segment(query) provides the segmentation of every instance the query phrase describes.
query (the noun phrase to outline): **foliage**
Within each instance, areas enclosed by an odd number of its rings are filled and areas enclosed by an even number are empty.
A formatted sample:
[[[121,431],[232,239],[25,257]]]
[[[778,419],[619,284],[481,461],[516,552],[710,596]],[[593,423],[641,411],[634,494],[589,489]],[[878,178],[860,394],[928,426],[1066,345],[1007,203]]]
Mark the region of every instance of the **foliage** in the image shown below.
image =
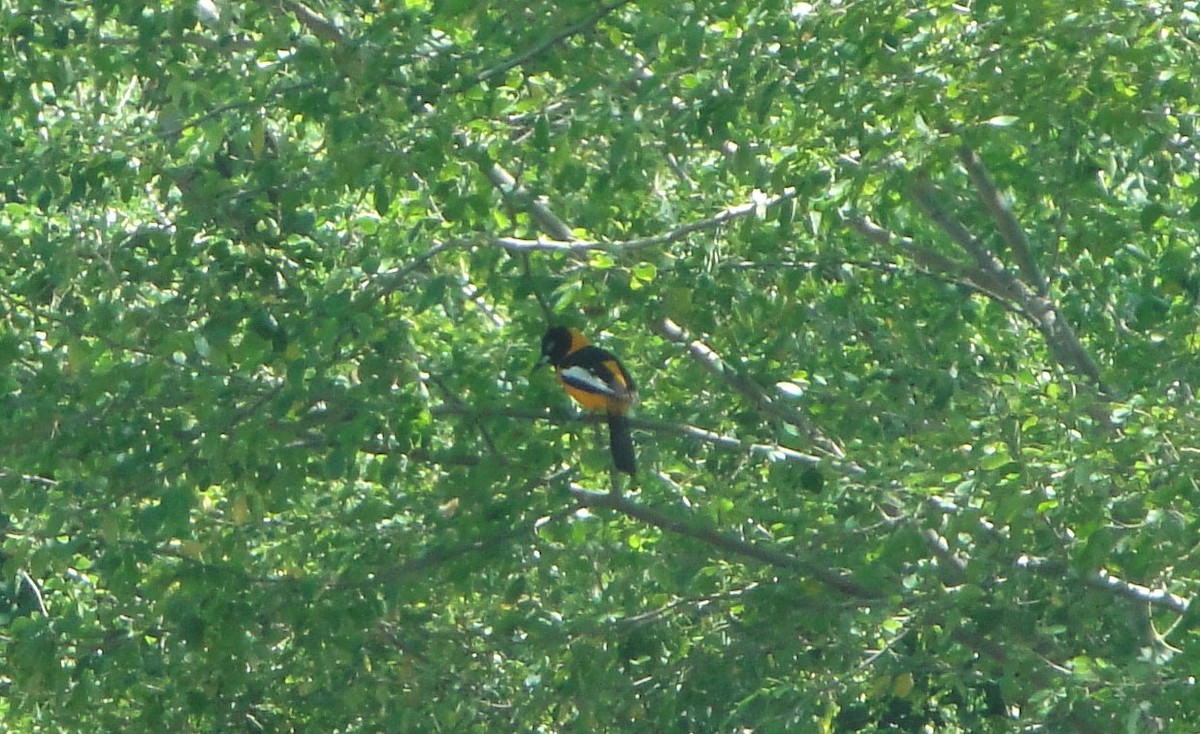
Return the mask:
[[[946,2],[467,2],[85,3],[13,1],[4,10],[0,97],[11,119],[0,131],[0,645],[0,731],[755,731],[1196,731],[1200,640],[1188,602],[1200,583],[1196,327],[1200,274],[1196,78],[1200,20],[1195,2]],[[641,475],[615,490],[595,420],[569,414],[549,375],[529,373],[549,321],[575,324],[625,359],[643,393],[634,421]]]

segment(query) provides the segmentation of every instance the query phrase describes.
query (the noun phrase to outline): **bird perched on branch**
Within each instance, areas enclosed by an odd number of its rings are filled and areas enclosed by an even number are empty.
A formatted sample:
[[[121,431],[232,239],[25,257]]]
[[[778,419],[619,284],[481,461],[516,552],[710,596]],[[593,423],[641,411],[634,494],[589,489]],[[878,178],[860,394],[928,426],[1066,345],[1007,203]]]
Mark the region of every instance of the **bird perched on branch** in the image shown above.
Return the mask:
[[[541,342],[541,355],[534,369],[548,364],[553,367],[564,390],[585,409],[605,412],[608,418],[610,449],[616,469],[635,476],[636,466],[633,444],[626,412],[637,399],[636,387],[632,378],[618,359],[608,351],[592,345],[578,329],[556,326],[548,329]]]

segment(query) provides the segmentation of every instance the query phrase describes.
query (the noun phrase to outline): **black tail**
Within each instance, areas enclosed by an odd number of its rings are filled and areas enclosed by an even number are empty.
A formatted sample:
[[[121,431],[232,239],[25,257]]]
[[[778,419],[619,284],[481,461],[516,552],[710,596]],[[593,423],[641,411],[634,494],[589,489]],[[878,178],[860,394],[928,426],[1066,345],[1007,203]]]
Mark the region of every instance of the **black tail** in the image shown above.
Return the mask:
[[[615,467],[619,470],[632,475],[636,474],[636,465],[633,444],[628,421],[625,416],[617,414],[609,414],[608,421],[610,436],[610,448]]]

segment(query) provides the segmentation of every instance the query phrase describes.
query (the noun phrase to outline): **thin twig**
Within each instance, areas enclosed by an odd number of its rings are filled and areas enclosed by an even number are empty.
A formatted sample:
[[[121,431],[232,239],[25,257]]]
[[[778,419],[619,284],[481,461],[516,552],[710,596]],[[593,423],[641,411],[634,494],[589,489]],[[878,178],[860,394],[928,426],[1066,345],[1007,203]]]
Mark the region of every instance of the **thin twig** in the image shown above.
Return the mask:
[[[796,196],[796,191],[789,187],[781,194],[767,198],[762,201],[748,202],[730,207],[709,218],[686,224],[656,235],[616,241],[583,240],[575,239],[567,228],[567,236],[556,235],[556,239],[541,239],[533,240],[511,237],[497,237],[492,243],[513,252],[544,251],[578,253],[596,250],[615,252],[629,252],[661,246],[681,240],[692,234],[717,228],[728,222],[774,207]]]
[[[657,620],[682,607],[695,607],[698,611],[710,606],[717,608],[735,599],[739,599],[748,592],[759,587],[761,582],[756,581],[748,584],[745,587],[724,592],[710,594],[695,598],[677,598],[659,607],[633,615],[616,619],[610,623],[606,623],[602,629],[606,629],[611,626],[619,628],[636,626]]]
[[[37,603],[38,610],[43,617],[48,619],[49,615],[42,592],[40,588],[33,578],[24,570],[19,570],[18,574],[21,581],[33,594]]]
[[[426,373],[426,379],[436,385],[442,393],[445,400],[461,408],[465,408],[466,404],[458,395],[456,391],[450,388],[438,374]],[[487,427],[481,421],[473,423],[493,456],[502,456]]]
[[[600,8],[590,16],[566,27],[526,50],[513,56],[498,64],[477,74],[474,78],[475,83],[486,81],[494,76],[505,73],[512,69],[525,64],[568,39],[593,27],[601,20],[615,10],[631,2],[633,0],[618,0]]]
[[[433,550],[391,568],[382,570],[360,579],[335,578],[329,582],[328,587],[343,589],[370,587],[393,583],[417,574],[425,576],[429,569],[439,567],[457,558],[490,551],[513,539],[535,533],[539,527],[547,523],[564,519],[579,511],[579,506],[562,507],[548,516],[539,517],[532,522],[507,527],[492,535],[452,547]],[[552,484],[566,477],[571,470],[559,470],[551,475],[535,477],[517,490],[520,496],[527,495],[538,487]]]
[[[361,286],[362,291],[371,290],[379,297],[385,296],[401,287],[407,276],[437,256],[444,252],[471,244],[472,240],[468,239],[457,238],[452,240],[436,242],[430,249],[415,257],[403,266],[386,271],[365,279]]]
[[[844,461],[845,455],[840,446],[817,430],[804,414],[781,403],[769,395],[757,383],[741,374],[724,360],[716,351],[698,339],[693,339],[677,324],[668,318],[655,326],[656,333],[674,343],[686,345],[688,352],[712,374],[720,378],[753,403],[763,412],[785,421],[798,428],[824,451],[836,459]]]
[[[889,652],[902,640],[909,634],[911,628],[905,627],[891,639],[881,646],[880,650],[871,651],[863,661],[857,666],[856,671],[861,671],[868,668],[881,657]]]
[[[696,426],[635,417],[628,418],[631,427],[657,434],[672,435],[698,440],[721,449],[763,456],[775,461],[785,461],[811,465],[821,464],[849,474],[860,474],[864,471],[855,464],[845,464],[777,444],[749,442]],[[554,415],[549,411],[497,408],[483,410],[463,404],[444,403],[431,408],[430,412],[434,417],[455,416],[465,416],[477,421],[486,418],[500,418],[533,421],[550,421],[557,424],[572,422],[587,424],[600,424],[608,419],[602,414],[581,413],[567,419]],[[371,443],[369,452],[381,455],[389,453],[388,447]]]

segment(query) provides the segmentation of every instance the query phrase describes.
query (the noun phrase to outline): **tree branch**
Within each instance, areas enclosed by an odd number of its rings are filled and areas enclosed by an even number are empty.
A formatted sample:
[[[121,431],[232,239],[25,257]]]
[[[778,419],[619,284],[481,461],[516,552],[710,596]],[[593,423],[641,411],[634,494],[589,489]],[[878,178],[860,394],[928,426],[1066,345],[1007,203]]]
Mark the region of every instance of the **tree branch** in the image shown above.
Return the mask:
[[[458,558],[489,551],[513,539],[534,533],[538,527],[548,521],[562,520],[578,511],[578,506],[563,507],[546,517],[538,517],[534,522],[507,527],[491,535],[452,547],[432,550],[422,555],[364,578],[347,579],[343,576],[335,577],[327,583],[329,587],[338,589],[371,587],[397,582],[417,574],[426,575],[429,569],[438,567]],[[566,476],[570,470],[561,470],[549,475],[532,478],[516,491],[521,495],[527,495],[537,487],[552,484]]]
[[[1103,385],[1099,368],[1083,346],[1075,332],[1065,320],[1060,318],[1055,304],[1012,275],[965,227],[944,208],[927,179],[919,177],[913,186],[912,193],[918,204],[936,224],[975,260],[977,266],[966,270],[966,275],[982,288],[1019,305],[1021,311],[1043,336],[1056,362],[1066,370],[1081,373],[1103,391]]]
[[[932,249],[916,243],[912,238],[898,235],[880,226],[865,216],[849,219],[848,223],[855,231],[876,244],[888,249],[898,246],[918,263],[932,271],[943,273],[953,278],[974,282],[963,265],[958,262],[939,253]],[[999,299],[1004,299],[1002,295],[990,292],[990,296]]]
[[[670,533],[692,538],[714,548],[755,560],[773,567],[788,569],[808,575],[849,598],[862,601],[881,600],[884,594],[865,587],[843,574],[821,566],[810,560],[775,549],[756,545],[709,528],[696,526],[645,507],[621,495],[584,489],[572,484],[569,492],[584,507],[608,509]]]
[[[336,25],[308,7],[298,0],[278,0],[279,6],[294,15],[300,23],[304,27],[315,36],[325,41],[341,46],[346,40],[344,34]]]
[[[657,433],[671,434],[699,440],[722,449],[765,456],[774,461],[792,461],[809,465],[830,464],[827,459],[777,444],[751,443],[689,424],[672,424],[664,422],[641,419],[631,419],[631,423],[636,427],[648,428]]]
[[[1109,573],[1107,569],[1102,568],[1085,576],[1085,581],[1090,585],[1097,588],[1112,591],[1128,598],[1154,606],[1161,606],[1183,615],[1190,608],[1190,600],[1163,589],[1155,589],[1121,579]]]
[[[224,52],[235,52],[248,51],[257,48],[258,44],[255,40],[242,36],[225,36],[218,38],[213,38],[194,31],[187,31],[173,37],[161,37],[157,39],[157,43],[170,43],[189,44],[209,50],[214,50]],[[135,37],[117,37],[101,35],[97,38],[96,43],[101,46],[122,47],[140,47],[146,42],[142,39]]]
[[[1004,272],[1003,266],[969,230],[943,206],[933,186],[925,175],[919,175],[914,182],[911,191],[913,197],[923,211],[975,261],[978,268],[996,278],[999,282],[1004,283],[1004,279],[1000,277]]]
[[[24,569],[18,571],[18,575],[21,582],[32,594],[36,602],[38,610],[42,617],[46,618],[50,617],[42,591],[37,583]]]
[[[1036,263],[1025,233],[1008,203],[996,187],[983,163],[976,153],[966,146],[961,146],[957,152],[980,198],[996,223],[997,229],[1012,255],[1025,279],[1039,295],[1046,296],[1049,290],[1048,285]]]
[[[669,319],[665,319],[654,327],[655,332],[669,341],[687,346],[689,353],[712,374],[720,378],[749,400],[761,411],[784,421],[798,428],[824,451],[839,462],[846,458],[840,446],[813,426],[805,415],[777,401],[752,380],[740,374],[713,350],[701,341],[692,339],[679,325]],[[844,466],[853,473],[861,473],[862,469],[851,463]]]
[[[424,373],[429,376],[422,379],[437,386],[443,395],[443,399],[448,403],[461,408],[467,407],[465,402],[458,395],[439,375],[432,373]],[[491,433],[483,423],[476,423],[475,427],[492,455],[498,457],[503,455],[492,438]]]
[[[534,196],[500,165],[492,160],[468,139],[465,133],[460,132],[455,135],[459,145],[475,152],[480,159],[484,175],[507,201],[519,205],[524,205],[540,230],[567,245],[572,244],[576,239],[570,227],[555,214],[544,201]]]
[[[795,571],[811,577],[850,600],[866,604],[886,599],[886,594],[866,587],[845,575],[818,564],[810,559],[786,553],[777,549],[751,544],[739,538],[720,533],[713,529],[696,526],[645,507],[621,495],[584,489],[572,484],[568,490],[583,507],[607,509],[670,533],[689,537],[716,549],[758,561],[772,567]],[[1007,648],[982,634],[961,624],[956,624],[949,634],[954,640],[1002,665],[1008,664],[1011,659]],[[1043,681],[1048,672],[1044,669],[1038,668],[1029,671],[1034,681]],[[1061,666],[1048,662],[1049,668],[1061,670]]]
[[[627,252],[651,248],[679,241],[692,234],[717,228],[726,223],[775,206],[796,196],[796,190],[789,188],[782,193],[757,202],[749,202],[730,207],[709,218],[679,226],[662,234],[620,241],[588,241],[575,239],[568,228],[565,236],[551,234],[557,239],[549,240],[532,240],[509,237],[497,237],[493,243],[513,252],[550,251],[577,253],[598,250],[617,252]]]
[[[1012,562],[1014,566],[1054,580],[1074,577],[1089,586],[1139,602],[1169,610],[1184,615],[1190,606],[1190,600],[1163,589],[1155,589],[1125,580],[1111,574],[1107,569],[1101,568],[1087,573],[1075,574],[1065,561],[1033,557],[1021,552]],[[978,525],[984,535],[998,543],[1007,545],[1007,540],[987,519],[979,519]],[[930,501],[925,505],[943,516],[953,516],[960,510],[954,503]],[[951,554],[945,560],[953,559],[952,566],[958,567],[960,572],[965,572],[970,560],[959,557],[947,544],[944,552]],[[935,548],[935,555],[943,558],[943,552]],[[941,538],[933,531],[928,531],[935,537]]]
[[[583,32],[593,27],[601,20],[615,10],[627,4],[633,0],[618,0],[607,5],[603,5],[594,13],[590,16],[566,27],[526,50],[513,56],[498,64],[477,74],[474,79],[475,83],[483,82],[494,76],[505,73],[512,69],[523,65],[573,36]]]
[[[777,444],[748,442],[696,426],[634,417],[627,418],[632,427],[659,434],[671,435],[698,440],[721,449],[764,456],[776,461],[787,461],[811,465],[824,464],[848,473],[860,474],[864,471],[855,465],[846,465]],[[488,418],[501,418],[531,421],[550,421],[558,425],[570,422],[589,424],[598,424],[606,422],[607,418],[601,414],[581,413],[565,420],[558,418],[548,410],[496,409],[483,410],[466,405],[456,405],[447,403],[433,407],[430,411],[433,416],[462,416],[477,420]],[[380,455],[389,453],[388,446],[372,445],[363,450]],[[463,457],[447,456],[451,463],[463,463]]]
[[[961,583],[966,580],[967,561],[961,557],[951,549],[947,540],[936,531],[930,528],[926,528],[921,531],[923,539],[938,561],[939,565],[953,584]]]
[[[45,477],[14,472],[7,468],[0,468],[0,479],[5,479],[16,478],[26,482],[48,488],[52,488],[57,487],[58,483],[56,480]]]
[[[470,245],[472,240],[458,238],[446,241],[436,241],[432,247],[423,253],[415,257],[404,265],[365,278],[360,287],[361,291],[373,290],[376,297],[385,296],[401,287],[405,278],[413,272],[438,255],[446,251]]]
[[[1079,575],[1079,579],[1088,586],[1152,606],[1163,608],[1179,614],[1186,614],[1190,606],[1190,600],[1163,589],[1155,589],[1113,576],[1107,569],[1101,568]],[[1065,562],[1032,558],[1023,554],[1014,564],[1019,568],[1026,569],[1040,575],[1058,579],[1070,573],[1070,569]]]

